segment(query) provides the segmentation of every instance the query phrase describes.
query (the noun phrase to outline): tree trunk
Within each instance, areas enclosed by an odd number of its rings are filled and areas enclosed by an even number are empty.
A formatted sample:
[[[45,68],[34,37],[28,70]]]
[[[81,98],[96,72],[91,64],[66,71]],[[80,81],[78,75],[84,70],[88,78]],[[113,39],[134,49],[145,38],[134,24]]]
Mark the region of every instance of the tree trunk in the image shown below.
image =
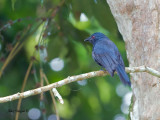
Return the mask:
[[[144,65],[155,69],[159,71],[160,71],[160,23],[159,25],[160,19],[160,1],[158,0],[107,0],[108,3],[110,7],[112,13],[116,21],[119,30],[122,35],[124,40],[126,44],[127,57],[129,61],[129,66],[132,67]],[[160,120],[160,88],[159,79],[153,76],[146,73],[134,73],[129,75],[131,75],[132,88],[133,92],[133,108],[130,113],[130,116],[132,120]]]

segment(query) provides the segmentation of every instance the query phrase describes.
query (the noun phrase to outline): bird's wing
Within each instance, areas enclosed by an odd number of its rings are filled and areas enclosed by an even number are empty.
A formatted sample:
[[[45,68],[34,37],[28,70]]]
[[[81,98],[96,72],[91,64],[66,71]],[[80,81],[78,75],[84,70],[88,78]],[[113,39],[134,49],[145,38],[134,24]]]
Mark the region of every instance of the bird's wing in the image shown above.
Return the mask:
[[[100,64],[108,71],[111,76],[115,75],[114,74],[114,72],[118,63],[114,57],[113,55],[112,55],[108,52],[102,53],[98,53],[93,51],[92,54],[92,55],[96,62]]]
[[[119,62],[125,69],[125,66],[122,58],[120,54],[119,55]]]
[[[115,51],[117,58],[116,56],[116,60],[118,61],[118,63],[124,67],[125,67],[122,57],[118,50],[118,48],[115,48],[116,53]]]

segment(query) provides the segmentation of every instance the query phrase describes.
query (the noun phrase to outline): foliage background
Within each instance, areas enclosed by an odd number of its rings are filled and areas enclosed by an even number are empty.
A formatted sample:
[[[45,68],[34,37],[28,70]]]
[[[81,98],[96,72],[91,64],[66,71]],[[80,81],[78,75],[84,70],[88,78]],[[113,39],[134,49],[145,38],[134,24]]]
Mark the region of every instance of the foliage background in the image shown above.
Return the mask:
[[[91,56],[92,46],[88,43],[84,43],[84,39],[95,32],[102,32],[108,36],[118,47],[126,66],[128,66],[125,49],[125,45],[119,32],[118,31],[117,27],[106,0],[67,0],[63,2],[60,0],[29,0],[23,1],[17,0],[0,0],[0,53],[1,57],[0,65],[1,67],[15,44],[16,44],[18,37],[22,37],[23,46],[20,50],[7,66],[0,80],[0,97],[9,95],[20,92],[22,85],[30,60],[30,58],[35,50],[35,45],[40,44],[48,51],[47,58],[45,58],[46,62],[44,62],[39,57],[43,52],[36,51],[35,58],[36,56],[37,61],[35,61],[30,75],[24,90],[35,89],[39,82],[39,69],[42,68],[51,83],[58,81],[69,76],[75,75],[101,69],[93,60]],[[62,105],[57,101],[57,106],[61,119],[68,120],[110,120],[114,119],[127,118],[127,114],[123,110],[122,106],[125,94],[129,92],[129,88],[122,86],[116,74],[113,78],[109,76],[92,78],[87,80],[87,84],[83,86],[77,83],[72,83],[59,88],[58,89],[64,100],[64,105]],[[37,108],[41,110],[43,107],[43,112],[46,116],[41,115],[40,119],[47,119],[49,115],[54,114],[53,104],[49,92],[44,93],[45,98],[42,106],[39,95],[33,96],[22,100],[21,109],[25,109],[29,110],[32,108]],[[16,109],[18,100],[11,102],[0,104],[0,119],[14,119],[15,113],[8,112],[8,109]],[[53,71],[50,67],[49,62],[53,59],[58,57],[64,61],[64,68],[60,71]],[[20,114],[20,119],[28,119],[28,114],[25,112]],[[36,30],[32,33],[27,33],[24,37],[23,34],[29,25],[30,26],[29,31]],[[117,93],[120,89],[123,93],[123,95],[118,95]],[[54,17],[50,16],[54,16],[53,12],[56,8],[57,12]],[[41,34],[43,32],[43,36],[40,40]],[[61,4],[62,3],[61,7],[56,7]]]

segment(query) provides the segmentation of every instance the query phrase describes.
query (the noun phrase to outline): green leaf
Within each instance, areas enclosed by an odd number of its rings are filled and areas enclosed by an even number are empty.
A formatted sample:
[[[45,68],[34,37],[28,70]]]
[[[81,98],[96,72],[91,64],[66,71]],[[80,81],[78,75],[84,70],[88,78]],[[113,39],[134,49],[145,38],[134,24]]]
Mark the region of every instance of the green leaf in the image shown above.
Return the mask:
[[[16,0],[11,0],[12,4],[12,8],[14,11],[14,8]]]

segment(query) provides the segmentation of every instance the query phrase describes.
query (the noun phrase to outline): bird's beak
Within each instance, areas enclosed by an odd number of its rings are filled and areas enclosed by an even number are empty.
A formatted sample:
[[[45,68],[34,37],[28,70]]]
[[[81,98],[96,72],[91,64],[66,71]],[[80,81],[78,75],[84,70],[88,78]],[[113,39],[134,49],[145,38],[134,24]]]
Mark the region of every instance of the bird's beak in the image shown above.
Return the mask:
[[[91,37],[89,37],[84,40],[86,42],[91,40]]]

